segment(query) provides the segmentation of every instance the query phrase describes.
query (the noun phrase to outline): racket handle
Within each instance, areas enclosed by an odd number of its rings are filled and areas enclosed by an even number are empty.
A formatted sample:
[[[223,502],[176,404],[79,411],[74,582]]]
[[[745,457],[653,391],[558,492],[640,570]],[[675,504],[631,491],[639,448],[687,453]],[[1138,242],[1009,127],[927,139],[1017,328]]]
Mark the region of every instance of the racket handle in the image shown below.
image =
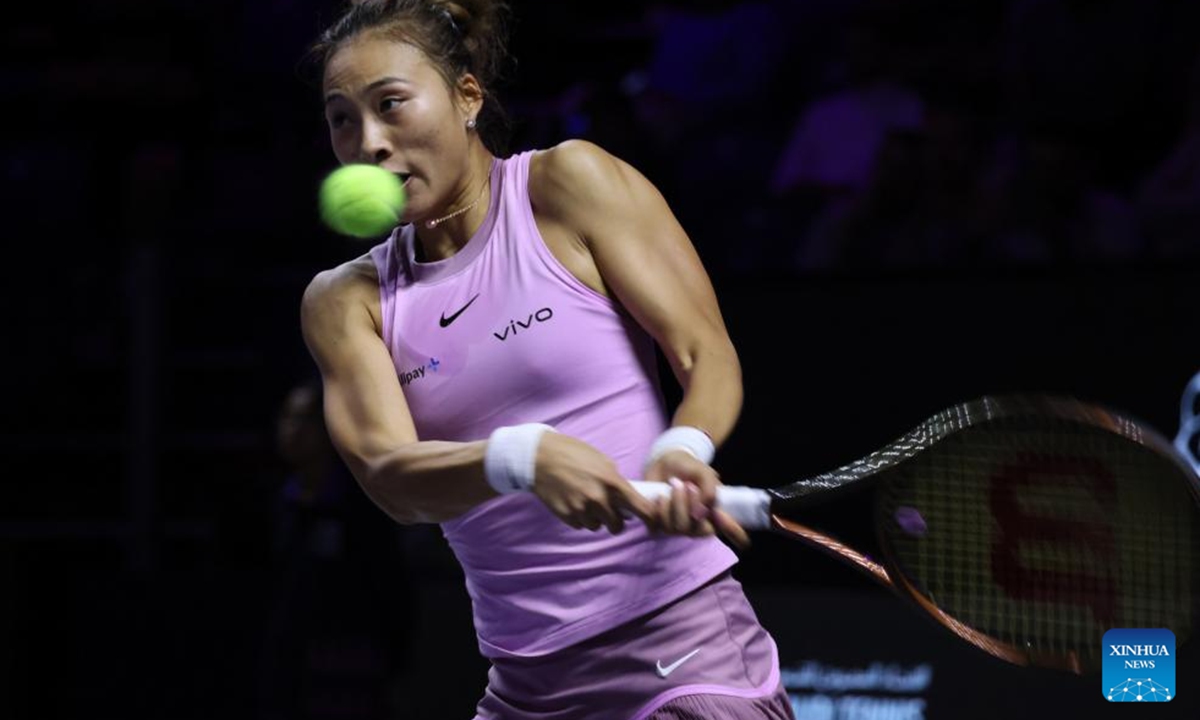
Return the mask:
[[[717,508],[727,513],[744,528],[750,530],[764,530],[771,528],[770,513],[770,496],[765,490],[743,486],[720,486],[717,491]],[[660,482],[630,480],[631,484],[640,494],[649,499],[654,500],[660,497],[669,497],[672,490],[670,485]]]

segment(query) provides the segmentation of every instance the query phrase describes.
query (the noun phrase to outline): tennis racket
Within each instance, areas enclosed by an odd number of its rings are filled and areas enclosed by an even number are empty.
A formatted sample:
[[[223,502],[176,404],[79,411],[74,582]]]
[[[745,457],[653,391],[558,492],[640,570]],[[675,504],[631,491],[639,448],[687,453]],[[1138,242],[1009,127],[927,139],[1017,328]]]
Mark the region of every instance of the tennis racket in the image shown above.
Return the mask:
[[[890,445],[837,470],[777,488],[721,487],[717,503],[748,529],[770,529],[799,540],[847,562],[915,604],[956,635],[992,655],[1012,663],[1091,673],[1102,666],[1101,636],[1111,628],[1169,628],[1180,645],[1192,634],[1200,615],[1200,479],[1169,442],[1150,429],[1106,409],[1070,399],[1037,396],[987,397],[940,412]],[[854,514],[873,518],[873,533],[851,544],[821,524],[844,505]],[[671,492],[668,484],[635,481],[639,491],[651,499]]]

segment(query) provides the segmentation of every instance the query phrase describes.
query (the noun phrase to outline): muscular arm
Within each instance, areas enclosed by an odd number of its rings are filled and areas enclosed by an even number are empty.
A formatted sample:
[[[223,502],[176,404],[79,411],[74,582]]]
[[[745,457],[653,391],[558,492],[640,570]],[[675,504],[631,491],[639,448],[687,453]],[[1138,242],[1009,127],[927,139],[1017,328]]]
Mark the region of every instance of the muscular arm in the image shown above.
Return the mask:
[[[658,190],[635,169],[588,142],[571,141],[538,155],[531,169],[530,194],[537,211],[561,227],[568,228],[588,250],[605,285],[661,347],[683,389],[683,399],[673,418],[674,425],[691,425],[704,429],[719,446],[734,428],[743,401],[740,364],[724,324],[712,285],[694,248]]]
[[[486,442],[458,443],[419,440],[387,349],[378,334],[367,303],[377,289],[375,280],[359,266],[352,263],[317,276],[307,288],[302,302],[301,321],[305,341],[323,376],[326,422],[332,442],[368,496],[395,520],[402,523],[435,522],[451,519],[495,495],[484,479],[483,462]]]

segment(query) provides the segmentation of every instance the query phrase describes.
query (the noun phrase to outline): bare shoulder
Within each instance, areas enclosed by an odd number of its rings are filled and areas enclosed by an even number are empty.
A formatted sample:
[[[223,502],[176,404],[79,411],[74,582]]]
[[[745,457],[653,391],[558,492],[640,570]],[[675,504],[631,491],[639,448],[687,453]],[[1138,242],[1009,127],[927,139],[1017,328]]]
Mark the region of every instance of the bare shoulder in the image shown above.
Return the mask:
[[[585,179],[590,176],[614,171],[620,161],[601,147],[589,141],[573,139],[565,141],[555,146],[535,153],[531,161],[531,181],[535,179],[557,181],[576,179]]]
[[[378,272],[369,255],[365,255],[319,273],[309,283],[302,298],[302,320],[306,333],[316,330],[328,329],[332,325],[339,325],[356,316],[363,318],[370,317],[377,327],[379,316]]]
[[[529,185],[530,199],[538,210],[558,219],[570,217],[591,207],[603,206],[619,200],[621,194],[628,190],[630,183],[641,177],[633,168],[593,143],[581,140],[570,140],[537,153],[531,158]]]

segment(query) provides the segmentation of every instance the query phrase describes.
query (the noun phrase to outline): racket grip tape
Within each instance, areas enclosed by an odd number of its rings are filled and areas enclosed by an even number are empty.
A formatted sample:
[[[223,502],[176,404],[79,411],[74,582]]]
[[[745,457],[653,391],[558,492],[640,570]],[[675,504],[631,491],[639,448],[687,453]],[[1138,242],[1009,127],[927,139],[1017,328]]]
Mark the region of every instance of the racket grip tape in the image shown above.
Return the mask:
[[[770,496],[765,490],[743,486],[720,486],[717,491],[717,507],[728,514],[746,530],[764,530],[771,528],[770,515]],[[630,480],[631,486],[647,499],[655,500],[660,497],[669,497],[672,490],[671,486],[665,483],[648,481]]]

